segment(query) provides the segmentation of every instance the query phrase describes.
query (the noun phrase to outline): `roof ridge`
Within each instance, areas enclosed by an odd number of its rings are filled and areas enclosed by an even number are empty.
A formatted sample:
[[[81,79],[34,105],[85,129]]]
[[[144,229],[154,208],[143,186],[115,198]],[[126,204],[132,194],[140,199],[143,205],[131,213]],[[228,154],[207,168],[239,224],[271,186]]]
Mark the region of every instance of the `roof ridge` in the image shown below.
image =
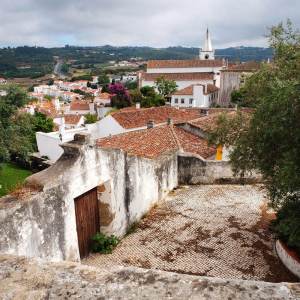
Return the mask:
[[[183,151],[183,147],[181,145],[176,133],[174,129],[174,125],[169,125],[169,127],[171,131],[171,132],[176,144],[180,151]]]

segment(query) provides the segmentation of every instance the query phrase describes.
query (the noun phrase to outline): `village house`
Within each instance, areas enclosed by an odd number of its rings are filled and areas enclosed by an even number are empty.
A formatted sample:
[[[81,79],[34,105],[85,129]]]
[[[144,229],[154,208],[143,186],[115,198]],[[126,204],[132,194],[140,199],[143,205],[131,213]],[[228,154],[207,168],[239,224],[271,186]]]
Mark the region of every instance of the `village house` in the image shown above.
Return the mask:
[[[104,137],[117,134],[135,130],[147,128],[147,123],[152,120],[156,125],[166,123],[169,118],[176,122],[180,121],[184,121],[197,118],[201,116],[199,109],[195,110],[189,109],[190,110],[180,109],[168,106],[145,108],[139,108],[138,105],[136,107],[132,107],[119,110],[108,115],[99,121],[97,122],[98,130],[98,137]]]
[[[96,113],[95,108],[95,106],[93,102],[86,101],[82,100],[76,101],[76,100],[71,102],[69,107],[66,111],[67,114],[76,114],[83,115],[90,114],[94,114]]]
[[[180,90],[179,90],[172,94],[171,99],[171,106],[182,107],[200,107],[207,108],[211,106],[212,104],[217,102],[219,89],[215,85],[209,84],[195,84],[197,85],[192,85]]]
[[[239,89],[245,82],[248,77],[254,73],[258,71],[261,66],[260,63],[254,62],[247,62],[239,64],[232,65],[225,69],[221,70],[220,85],[220,91],[219,96],[217,100],[217,104],[225,107],[229,106],[231,99],[231,93],[235,90]]]

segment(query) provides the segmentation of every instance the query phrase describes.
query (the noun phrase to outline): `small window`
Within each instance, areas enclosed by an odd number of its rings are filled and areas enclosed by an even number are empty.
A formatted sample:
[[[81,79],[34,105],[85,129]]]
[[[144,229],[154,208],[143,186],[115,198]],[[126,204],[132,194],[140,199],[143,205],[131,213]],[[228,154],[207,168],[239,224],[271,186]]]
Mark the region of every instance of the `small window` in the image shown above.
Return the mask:
[[[175,98],[174,102],[177,104],[178,104],[178,98]]]
[[[193,104],[193,98],[190,98],[189,100],[189,104]]]
[[[183,97],[181,100],[181,104],[184,104],[185,103],[185,99]]]

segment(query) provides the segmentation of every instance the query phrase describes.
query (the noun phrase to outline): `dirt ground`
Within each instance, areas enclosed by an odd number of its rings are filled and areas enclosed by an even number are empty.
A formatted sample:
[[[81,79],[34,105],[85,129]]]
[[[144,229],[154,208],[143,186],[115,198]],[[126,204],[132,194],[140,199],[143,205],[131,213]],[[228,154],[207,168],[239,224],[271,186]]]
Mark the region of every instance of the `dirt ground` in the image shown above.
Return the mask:
[[[261,186],[245,185],[204,185],[183,187],[171,194],[148,214],[137,226],[134,232],[126,236],[113,252],[107,255],[92,254],[81,263],[101,267],[109,267],[114,265],[133,266],[171,271],[181,273],[224,278],[229,279],[243,279],[260,280],[272,282],[293,282],[298,281],[281,263],[277,257],[274,248],[274,242],[268,227],[269,221],[275,216],[268,208],[264,190]]]

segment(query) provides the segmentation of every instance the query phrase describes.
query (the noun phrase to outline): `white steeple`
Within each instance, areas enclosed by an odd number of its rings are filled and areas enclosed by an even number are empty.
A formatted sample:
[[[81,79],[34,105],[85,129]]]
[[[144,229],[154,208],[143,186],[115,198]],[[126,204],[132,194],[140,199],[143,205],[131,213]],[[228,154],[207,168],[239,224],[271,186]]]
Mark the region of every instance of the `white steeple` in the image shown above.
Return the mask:
[[[210,34],[208,28],[207,28],[205,40],[204,45],[205,46],[201,49],[200,50],[199,56],[201,60],[214,60],[214,48],[213,50]]]

